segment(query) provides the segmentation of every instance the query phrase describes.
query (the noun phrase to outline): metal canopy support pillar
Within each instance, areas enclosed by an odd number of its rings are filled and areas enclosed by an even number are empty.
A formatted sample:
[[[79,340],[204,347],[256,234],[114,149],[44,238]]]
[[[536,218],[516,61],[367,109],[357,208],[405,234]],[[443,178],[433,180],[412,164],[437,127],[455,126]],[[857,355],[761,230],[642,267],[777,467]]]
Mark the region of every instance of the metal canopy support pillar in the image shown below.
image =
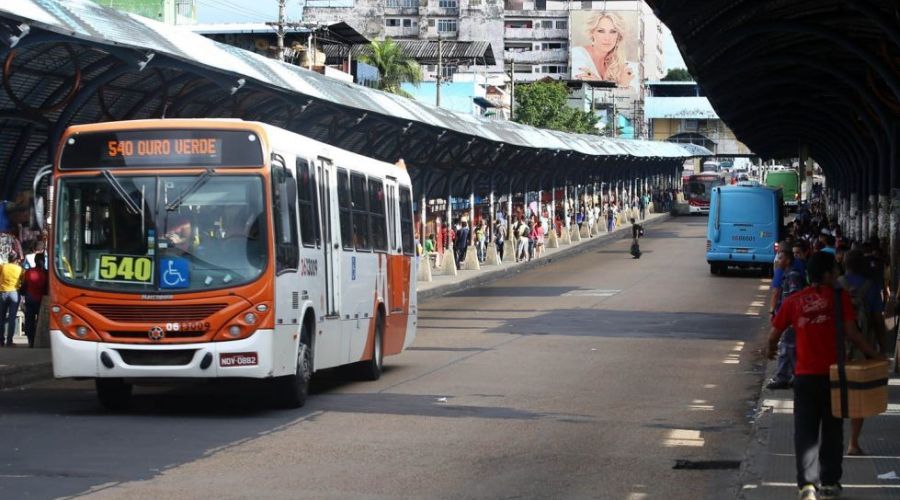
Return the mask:
[[[475,235],[475,195],[474,191],[475,187],[475,176],[473,171],[469,176],[469,229],[467,241],[463,243],[466,249],[466,253],[465,260],[463,264],[467,270],[480,270],[480,264],[476,248]]]
[[[513,207],[512,199],[513,195],[513,183],[512,176],[510,176],[507,198],[507,230],[506,241],[504,245],[503,259],[510,262],[516,262],[518,257],[517,252],[517,242],[513,228],[516,221],[514,218],[512,213]]]
[[[502,262],[502,256],[497,252],[496,237],[494,230],[495,225],[495,178],[496,174],[493,172],[490,178],[489,199],[489,220],[487,226],[486,237],[485,264],[492,265],[500,265]]]
[[[442,273],[445,275],[456,276],[458,273],[455,256],[454,242],[448,237],[453,230],[452,195],[453,175],[448,173],[446,200],[446,222],[448,230],[447,232],[448,236],[446,244],[447,249],[442,259]]]
[[[551,199],[549,211],[549,221],[547,231],[547,248],[559,248],[559,242],[557,234],[556,217],[556,186],[555,182],[556,178],[554,174],[551,181]]]
[[[561,229],[561,238],[560,243],[566,245],[571,244],[570,223],[571,204],[569,196],[569,189],[568,191],[569,183],[567,175],[564,179],[563,204],[563,215],[564,223]]]

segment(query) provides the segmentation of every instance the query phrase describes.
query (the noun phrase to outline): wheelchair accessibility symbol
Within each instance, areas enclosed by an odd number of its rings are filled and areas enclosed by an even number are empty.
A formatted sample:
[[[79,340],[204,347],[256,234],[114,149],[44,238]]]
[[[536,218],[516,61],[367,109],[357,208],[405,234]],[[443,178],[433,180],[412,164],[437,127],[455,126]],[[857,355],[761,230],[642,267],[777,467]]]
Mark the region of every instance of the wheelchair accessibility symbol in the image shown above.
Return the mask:
[[[160,288],[168,289],[185,288],[189,286],[190,278],[188,260],[180,258],[162,258],[160,264],[160,274],[159,278]]]

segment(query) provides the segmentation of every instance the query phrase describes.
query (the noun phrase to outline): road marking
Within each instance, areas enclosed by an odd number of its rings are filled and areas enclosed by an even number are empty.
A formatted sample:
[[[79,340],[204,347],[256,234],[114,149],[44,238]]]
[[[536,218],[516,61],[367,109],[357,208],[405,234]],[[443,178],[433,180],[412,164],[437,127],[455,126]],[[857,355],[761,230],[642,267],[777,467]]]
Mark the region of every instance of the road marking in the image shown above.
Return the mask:
[[[705,439],[701,437],[701,432],[697,430],[678,429],[674,429],[669,432],[668,436],[663,442],[663,446],[668,447],[703,447],[705,444]]]
[[[562,296],[578,297],[581,296],[606,297],[610,297],[615,295],[621,292],[621,290],[590,289],[584,290],[574,290],[567,292],[563,293]]]

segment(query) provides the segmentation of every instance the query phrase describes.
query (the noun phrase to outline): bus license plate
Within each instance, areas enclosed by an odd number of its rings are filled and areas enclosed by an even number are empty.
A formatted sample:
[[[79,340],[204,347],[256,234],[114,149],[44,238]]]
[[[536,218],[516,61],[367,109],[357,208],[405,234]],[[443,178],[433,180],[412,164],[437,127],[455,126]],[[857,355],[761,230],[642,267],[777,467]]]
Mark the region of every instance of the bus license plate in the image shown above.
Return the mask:
[[[258,365],[258,356],[256,352],[245,352],[243,353],[226,353],[220,354],[220,367],[229,367],[252,366]]]
[[[745,248],[739,248],[734,251],[737,253],[749,253],[749,249]]]

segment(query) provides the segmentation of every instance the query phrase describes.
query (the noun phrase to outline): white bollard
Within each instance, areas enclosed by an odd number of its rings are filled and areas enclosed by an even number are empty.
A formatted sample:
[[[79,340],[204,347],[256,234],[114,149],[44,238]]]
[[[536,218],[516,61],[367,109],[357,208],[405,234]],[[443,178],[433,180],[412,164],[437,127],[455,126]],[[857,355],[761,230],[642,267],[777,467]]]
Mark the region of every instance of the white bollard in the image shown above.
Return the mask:
[[[502,262],[501,258],[497,251],[495,242],[488,242],[487,246],[484,265],[500,265]]]
[[[556,233],[556,229],[551,229],[547,237],[547,242],[546,244],[547,248],[559,248],[559,239]]]
[[[581,228],[581,233],[580,235],[581,239],[590,239],[592,235],[591,234],[591,230],[588,224],[584,222]]]
[[[576,224],[571,227],[571,241],[574,242],[580,242],[581,240],[580,229]]]
[[[570,229],[564,227],[561,232],[560,244],[563,245],[571,245],[572,241],[572,239],[570,233]]]
[[[465,270],[480,270],[480,264],[477,257],[477,250],[475,245],[469,245],[466,252],[466,256],[463,265]]]
[[[431,264],[429,255],[423,255],[418,259],[417,281],[422,282],[429,282],[433,281],[431,270]]]
[[[458,270],[455,261],[452,245],[449,249],[445,250],[444,255],[442,261],[442,275],[447,276],[458,276]]]

